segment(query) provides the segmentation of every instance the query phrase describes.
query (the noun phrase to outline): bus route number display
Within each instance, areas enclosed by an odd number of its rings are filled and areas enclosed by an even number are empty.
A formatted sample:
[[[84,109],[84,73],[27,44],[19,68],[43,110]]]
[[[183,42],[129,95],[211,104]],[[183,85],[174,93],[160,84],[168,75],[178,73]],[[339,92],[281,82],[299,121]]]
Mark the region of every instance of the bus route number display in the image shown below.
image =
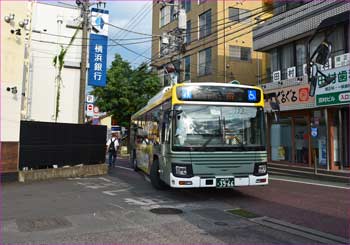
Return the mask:
[[[183,87],[178,87],[176,92],[179,100],[184,101],[200,101],[223,102],[231,102],[252,103],[258,103],[261,98],[261,94],[260,90],[252,88],[231,87],[219,86],[181,86]]]

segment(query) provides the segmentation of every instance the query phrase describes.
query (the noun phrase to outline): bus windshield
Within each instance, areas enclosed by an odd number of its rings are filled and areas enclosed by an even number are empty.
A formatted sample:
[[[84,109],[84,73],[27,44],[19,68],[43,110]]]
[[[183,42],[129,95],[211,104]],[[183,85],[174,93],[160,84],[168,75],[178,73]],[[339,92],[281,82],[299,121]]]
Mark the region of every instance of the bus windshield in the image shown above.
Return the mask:
[[[264,119],[264,115],[263,108],[259,107],[239,106],[194,105],[177,105],[175,108],[175,130],[173,130],[173,149],[176,150],[225,150],[265,150]]]

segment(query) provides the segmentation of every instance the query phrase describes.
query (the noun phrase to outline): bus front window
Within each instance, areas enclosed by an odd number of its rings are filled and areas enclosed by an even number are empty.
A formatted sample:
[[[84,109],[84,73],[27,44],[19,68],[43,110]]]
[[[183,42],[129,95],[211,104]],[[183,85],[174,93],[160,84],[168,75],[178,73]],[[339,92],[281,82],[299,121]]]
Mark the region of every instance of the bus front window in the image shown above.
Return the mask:
[[[258,107],[230,106],[198,105],[183,105],[180,107],[175,107],[175,111],[179,111],[175,115],[174,147],[191,147],[191,149],[211,149],[219,147],[228,150],[235,148],[264,147],[265,143],[264,138],[264,116],[263,109]]]

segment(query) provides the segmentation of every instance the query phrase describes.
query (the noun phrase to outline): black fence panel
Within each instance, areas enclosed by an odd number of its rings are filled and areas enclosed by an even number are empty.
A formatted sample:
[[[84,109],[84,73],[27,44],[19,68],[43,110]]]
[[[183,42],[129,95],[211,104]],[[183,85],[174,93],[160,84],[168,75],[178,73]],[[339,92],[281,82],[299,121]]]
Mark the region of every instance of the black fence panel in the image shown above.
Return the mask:
[[[20,151],[19,166],[21,170],[25,167],[37,169],[38,168],[52,167],[52,165],[57,165],[58,167],[67,165],[90,164],[105,163],[105,154],[106,134],[107,130],[106,126],[102,126],[79,124],[53,123],[26,121],[21,121],[20,134]]]

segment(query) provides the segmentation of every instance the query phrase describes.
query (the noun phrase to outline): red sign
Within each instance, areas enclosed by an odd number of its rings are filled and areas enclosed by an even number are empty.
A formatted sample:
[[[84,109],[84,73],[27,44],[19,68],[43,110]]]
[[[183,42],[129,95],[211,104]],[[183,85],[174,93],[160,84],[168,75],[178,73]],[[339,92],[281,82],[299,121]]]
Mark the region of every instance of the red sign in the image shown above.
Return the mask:
[[[93,104],[87,104],[87,112],[93,112],[94,107]]]
[[[304,101],[308,101],[309,99],[309,88],[305,87],[307,88],[300,88],[299,91],[299,101],[304,102]]]

